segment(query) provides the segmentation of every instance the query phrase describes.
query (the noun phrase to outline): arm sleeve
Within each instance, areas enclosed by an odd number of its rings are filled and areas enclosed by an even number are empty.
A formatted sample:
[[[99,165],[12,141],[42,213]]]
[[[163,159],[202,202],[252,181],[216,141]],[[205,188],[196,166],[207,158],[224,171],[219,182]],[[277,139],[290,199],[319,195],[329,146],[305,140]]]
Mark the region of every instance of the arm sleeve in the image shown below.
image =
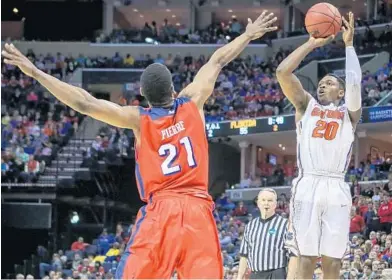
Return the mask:
[[[244,257],[248,257],[249,249],[249,244],[247,238],[247,228],[246,226],[244,233],[244,235],[241,242],[240,249],[239,254],[240,252],[240,256]]]
[[[362,103],[361,96],[361,88],[362,72],[358,58],[355,51],[354,47],[346,47],[346,83],[345,102],[348,110],[353,112],[358,111],[361,107]]]

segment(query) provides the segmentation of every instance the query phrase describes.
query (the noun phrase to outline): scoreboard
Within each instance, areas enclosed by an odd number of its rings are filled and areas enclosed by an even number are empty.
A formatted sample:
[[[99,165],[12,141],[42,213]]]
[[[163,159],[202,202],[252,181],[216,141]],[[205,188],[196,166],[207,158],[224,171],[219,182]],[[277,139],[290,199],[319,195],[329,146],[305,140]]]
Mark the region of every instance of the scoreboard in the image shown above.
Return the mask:
[[[266,133],[282,131],[287,131],[295,129],[295,119],[294,115],[288,115],[284,116],[274,116],[262,118],[229,121],[219,122],[206,123],[206,129],[208,138],[217,137],[222,137],[238,135],[244,135],[262,133]]]
[[[263,133],[270,133],[282,131],[288,131],[295,130],[296,127],[294,115],[284,115],[280,116],[274,116],[240,120],[227,121],[206,123],[207,138],[219,137],[223,137],[243,135]],[[380,106],[376,107],[371,107],[363,108],[363,111],[360,123],[375,123],[392,121],[392,106]]]

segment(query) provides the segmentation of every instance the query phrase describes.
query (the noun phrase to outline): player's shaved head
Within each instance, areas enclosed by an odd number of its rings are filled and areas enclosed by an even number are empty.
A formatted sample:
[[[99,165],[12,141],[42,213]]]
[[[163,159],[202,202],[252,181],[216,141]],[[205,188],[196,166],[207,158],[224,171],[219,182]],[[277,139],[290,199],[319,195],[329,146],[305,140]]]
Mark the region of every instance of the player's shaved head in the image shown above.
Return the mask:
[[[151,106],[162,107],[171,105],[173,97],[173,89],[171,73],[167,67],[159,63],[155,63],[148,66],[144,71],[141,76],[141,93],[147,100]]]
[[[345,81],[340,77],[332,73],[329,73],[324,77],[328,77],[327,76],[335,78],[339,85],[339,88],[343,90],[345,90]]]

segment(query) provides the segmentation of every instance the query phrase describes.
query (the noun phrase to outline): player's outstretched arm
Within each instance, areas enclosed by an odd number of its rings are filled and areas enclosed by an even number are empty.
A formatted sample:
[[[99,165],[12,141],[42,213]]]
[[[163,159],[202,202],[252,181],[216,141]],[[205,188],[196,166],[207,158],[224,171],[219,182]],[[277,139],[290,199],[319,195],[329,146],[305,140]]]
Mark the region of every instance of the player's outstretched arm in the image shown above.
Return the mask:
[[[128,107],[123,107],[111,102],[93,97],[88,92],[81,88],[70,85],[59,80],[52,76],[47,74],[35,67],[33,63],[11,44],[5,44],[5,48],[2,53],[5,63],[14,65],[20,68],[23,73],[35,79],[58,99],[65,104],[75,110],[83,114],[88,115],[96,119],[114,126],[133,129],[137,128],[139,117],[139,111],[137,107],[127,106]]]
[[[316,48],[324,45],[331,41],[335,37],[331,36],[327,38],[318,38],[316,39],[312,37],[305,43],[292,52],[292,53],[281,62],[277,69],[276,75],[280,85],[284,94],[293,105],[296,109],[296,112],[300,114],[304,113],[308,104],[310,100],[311,96],[307,91],[305,91],[300,81],[293,73],[298,67],[304,58],[312,51]]]
[[[244,33],[231,42],[220,48],[213,54],[208,62],[199,70],[192,83],[187,86],[178,96],[186,96],[191,98],[196,103],[198,107],[202,109],[204,104],[213,91],[216,80],[222,68],[238,56],[243,51],[250,41],[261,37],[266,33],[272,31],[277,30],[277,26],[272,26],[277,19],[272,13],[267,15],[267,11],[265,11],[253,22],[248,18],[248,24]]]
[[[343,16],[342,18],[344,26],[342,27],[343,35],[343,39],[345,43],[346,49],[346,82],[345,101],[350,117],[352,123],[355,128],[360,119],[362,112],[361,88],[362,72],[358,57],[353,46],[354,28],[354,16],[351,11],[349,14],[349,22]]]

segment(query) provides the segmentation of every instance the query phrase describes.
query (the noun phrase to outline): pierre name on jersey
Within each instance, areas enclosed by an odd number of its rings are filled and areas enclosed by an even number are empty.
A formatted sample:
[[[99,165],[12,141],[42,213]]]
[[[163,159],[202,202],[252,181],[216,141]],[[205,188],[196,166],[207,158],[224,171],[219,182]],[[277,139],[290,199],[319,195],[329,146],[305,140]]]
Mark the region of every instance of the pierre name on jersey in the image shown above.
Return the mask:
[[[161,130],[162,140],[169,138],[185,130],[184,122],[183,121],[179,121],[173,125],[163,130]]]

